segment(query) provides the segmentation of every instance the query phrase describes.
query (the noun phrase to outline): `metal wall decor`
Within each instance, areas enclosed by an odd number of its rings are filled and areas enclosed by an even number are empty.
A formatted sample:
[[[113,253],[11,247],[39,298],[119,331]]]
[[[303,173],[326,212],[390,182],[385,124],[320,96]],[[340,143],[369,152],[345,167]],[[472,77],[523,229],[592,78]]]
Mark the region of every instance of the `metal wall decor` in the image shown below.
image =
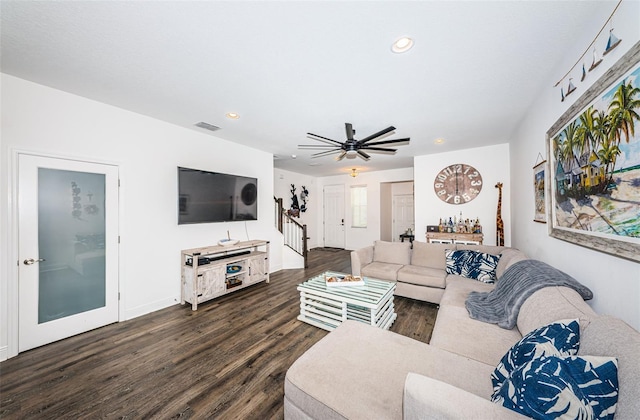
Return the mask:
[[[569,70],[554,86],[555,87],[560,85],[561,101],[564,101],[567,96],[574,92],[576,88],[570,76],[573,70],[582,62],[582,74],[580,80],[581,82],[585,80],[587,73],[583,59],[593,46],[592,62],[588,71],[590,72],[596,68],[602,61],[602,59],[598,54],[597,49],[594,45],[608,24],[612,24],[612,20],[622,0],[619,0],[611,14],[593,40],[576,62]],[[605,56],[619,45],[621,41],[614,33],[614,29],[612,26],[609,31],[609,36],[604,50],[603,51],[602,55]],[[569,81],[566,90],[564,89],[563,82],[568,78]]]

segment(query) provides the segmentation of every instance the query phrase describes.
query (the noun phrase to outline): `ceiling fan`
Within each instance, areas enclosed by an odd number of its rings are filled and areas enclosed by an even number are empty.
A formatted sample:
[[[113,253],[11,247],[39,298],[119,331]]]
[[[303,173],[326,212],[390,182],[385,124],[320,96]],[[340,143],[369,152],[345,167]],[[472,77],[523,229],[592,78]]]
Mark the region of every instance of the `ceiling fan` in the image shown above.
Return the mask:
[[[396,154],[397,149],[379,146],[392,144],[396,146],[405,145],[409,144],[411,138],[406,138],[393,140],[375,141],[394,133],[395,127],[391,126],[367,137],[360,140],[354,139],[355,131],[351,123],[345,123],[347,141],[341,142],[311,133],[307,133],[308,138],[319,141],[326,144],[312,145],[299,145],[299,149],[312,150],[323,150],[320,152],[312,154],[312,158],[321,157],[339,153],[335,158],[338,162],[346,157],[352,159],[358,156],[367,161],[370,159],[370,155],[366,152],[373,153]]]

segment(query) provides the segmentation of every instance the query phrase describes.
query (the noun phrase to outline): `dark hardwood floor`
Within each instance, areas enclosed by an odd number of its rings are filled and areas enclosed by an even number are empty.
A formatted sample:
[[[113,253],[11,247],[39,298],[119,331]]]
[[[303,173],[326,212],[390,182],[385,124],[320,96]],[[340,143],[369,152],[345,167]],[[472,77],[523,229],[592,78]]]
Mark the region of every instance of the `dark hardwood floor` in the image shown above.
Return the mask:
[[[0,364],[0,419],[154,418],[197,418],[262,419],[283,417],[283,384],[287,368],[303,353],[328,332],[298,321],[299,297],[295,285],[327,269],[350,272],[349,252],[315,249],[310,252],[309,269],[283,270],[272,274],[270,284],[262,283],[200,305],[195,313],[188,305],[177,305],[128,321],[111,325],[25,352]],[[429,341],[438,309],[432,304],[396,297],[394,301],[398,316],[391,330],[424,342]]]

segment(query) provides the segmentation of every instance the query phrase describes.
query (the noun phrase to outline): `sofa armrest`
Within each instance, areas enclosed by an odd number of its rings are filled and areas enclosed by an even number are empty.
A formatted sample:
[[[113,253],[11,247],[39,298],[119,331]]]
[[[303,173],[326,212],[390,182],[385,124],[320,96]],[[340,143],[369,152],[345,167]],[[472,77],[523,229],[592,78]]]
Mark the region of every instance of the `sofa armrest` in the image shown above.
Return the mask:
[[[360,276],[362,267],[369,264],[373,261],[373,256],[374,246],[369,246],[351,252],[351,264],[352,274],[355,276]]]
[[[441,420],[448,419],[528,419],[518,413],[454,386],[441,381],[414,373],[409,373],[406,377],[403,402],[403,418],[407,420],[420,419],[436,419]]]

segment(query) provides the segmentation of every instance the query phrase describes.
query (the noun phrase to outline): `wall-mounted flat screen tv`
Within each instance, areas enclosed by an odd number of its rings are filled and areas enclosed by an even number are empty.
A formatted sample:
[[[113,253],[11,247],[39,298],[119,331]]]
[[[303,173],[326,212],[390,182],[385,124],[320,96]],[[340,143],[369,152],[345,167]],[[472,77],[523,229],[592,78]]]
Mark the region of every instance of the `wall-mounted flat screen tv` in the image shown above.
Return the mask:
[[[253,178],[186,168],[178,167],[178,224],[186,224],[219,222],[253,220],[257,220],[257,179]]]

